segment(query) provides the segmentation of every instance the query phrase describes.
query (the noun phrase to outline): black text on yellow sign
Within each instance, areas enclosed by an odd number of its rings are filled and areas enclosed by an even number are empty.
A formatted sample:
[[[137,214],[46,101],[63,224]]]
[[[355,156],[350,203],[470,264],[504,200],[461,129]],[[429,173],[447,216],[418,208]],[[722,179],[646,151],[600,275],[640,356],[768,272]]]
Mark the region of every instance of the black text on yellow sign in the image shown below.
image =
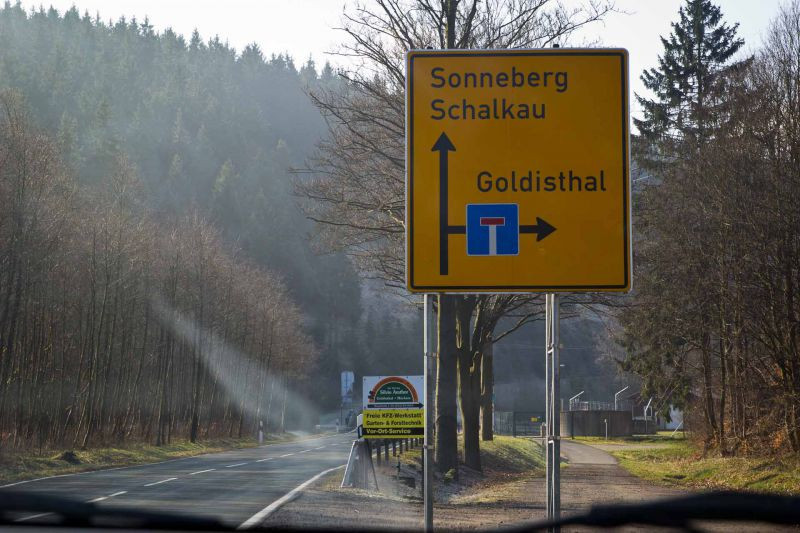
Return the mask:
[[[363,411],[363,438],[369,438],[416,437],[424,435],[424,411],[420,409],[408,409],[386,410]]]
[[[412,51],[407,57],[407,263],[407,287],[413,292],[628,291],[631,279],[628,86],[628,55],[621,49],[552,49],[544,50],[472,51]]]

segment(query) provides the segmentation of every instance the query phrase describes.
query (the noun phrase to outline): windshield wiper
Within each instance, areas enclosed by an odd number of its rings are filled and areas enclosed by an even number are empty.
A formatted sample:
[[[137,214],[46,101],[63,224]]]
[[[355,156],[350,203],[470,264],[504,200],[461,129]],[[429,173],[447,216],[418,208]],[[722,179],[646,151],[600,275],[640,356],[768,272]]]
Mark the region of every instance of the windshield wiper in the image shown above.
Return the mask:
[[[569,516],[555,521],[537,522],[515,529],[519,531],[537,531],[556,526],[584,525],[606,528],[635,524],[681,528],[690,531],[697,531],[691,524],[695,521],[747,521],[788,525],[800,524],[800,497],[727,491],[715,491],[681,497],[634,504],[621,504],[592,506],[588,512]]]

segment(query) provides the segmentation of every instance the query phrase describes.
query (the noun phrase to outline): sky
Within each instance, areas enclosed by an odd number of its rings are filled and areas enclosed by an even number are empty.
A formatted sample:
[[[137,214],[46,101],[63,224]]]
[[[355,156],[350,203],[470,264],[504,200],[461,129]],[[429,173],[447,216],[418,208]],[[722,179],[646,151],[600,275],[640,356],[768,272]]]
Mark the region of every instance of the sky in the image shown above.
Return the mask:
[[[346,36],[336,28],[340,26],[343,9],[350,0],[205,0],[22,0],[27,8],[51,5],[62,12],[75,4],[82,13],[85,9],[91,14],[99,13],[104,20],[135,16],[141,21],[147,15],[157,31],[168,27],[188,37],[196,27],[204,39],[218,35],[238,50],[255,41],[266,54],[288,52],[299,66],[311,56],[319,67],[329,60],[334,66],[341,63],[341,57],[329,55]],[[669,35],[671,22],[676,20],[683,0],[614,0],[619,12],[608,15],[604,21],[587,28],[576,36],[576,41],[598,41],[601,45],[627,48],[630,55],[631,87],[636,94],[647,94],[638,77],[644,69],[656,66],[662,47],[659,37]],[[781,0],[715,0],[728,23],[740,23],[739,34],[746,40],[745,49],[750,50],[757,48],[771,20],[778,11]],[[582,0],[561,0],[566,6],[580,5]],[[637,116],[637,107],[633,101],[632,113]]]

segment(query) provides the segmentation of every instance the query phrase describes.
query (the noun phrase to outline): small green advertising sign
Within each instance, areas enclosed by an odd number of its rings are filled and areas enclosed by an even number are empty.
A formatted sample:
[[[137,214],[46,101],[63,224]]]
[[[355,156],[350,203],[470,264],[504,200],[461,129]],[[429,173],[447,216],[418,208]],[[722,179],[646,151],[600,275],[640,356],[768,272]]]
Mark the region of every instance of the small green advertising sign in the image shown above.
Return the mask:
[[[376,409],[418,409],[423,407],[422,396],[422,376],[365,376],[363,386],[363,404],[365,410]]]
[[[413,396],[412,392],[408,386],[399,382],[390,382],[382,385],[375,392],[374,401],[377,403],[409,403],[413,401]]]

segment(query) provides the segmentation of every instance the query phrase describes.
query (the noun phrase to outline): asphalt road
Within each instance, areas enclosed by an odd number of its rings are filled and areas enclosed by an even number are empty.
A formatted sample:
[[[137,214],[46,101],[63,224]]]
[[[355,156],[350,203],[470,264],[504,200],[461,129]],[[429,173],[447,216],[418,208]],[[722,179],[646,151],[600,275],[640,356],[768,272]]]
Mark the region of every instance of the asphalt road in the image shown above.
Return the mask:
[[[120,508],[129,507],[138,510],[178,513],[198,517],[212,517],[237,528],[306,481],[323,471],[342,465],[346,462],[353,438],[353,434],[340,434],[288,443],[275,444],[179,459],[158,463],[45,478],[0,487],[0,495],[9,490],[58,496]],[[32,523],[46,518],[27,513],[20,519]]]

